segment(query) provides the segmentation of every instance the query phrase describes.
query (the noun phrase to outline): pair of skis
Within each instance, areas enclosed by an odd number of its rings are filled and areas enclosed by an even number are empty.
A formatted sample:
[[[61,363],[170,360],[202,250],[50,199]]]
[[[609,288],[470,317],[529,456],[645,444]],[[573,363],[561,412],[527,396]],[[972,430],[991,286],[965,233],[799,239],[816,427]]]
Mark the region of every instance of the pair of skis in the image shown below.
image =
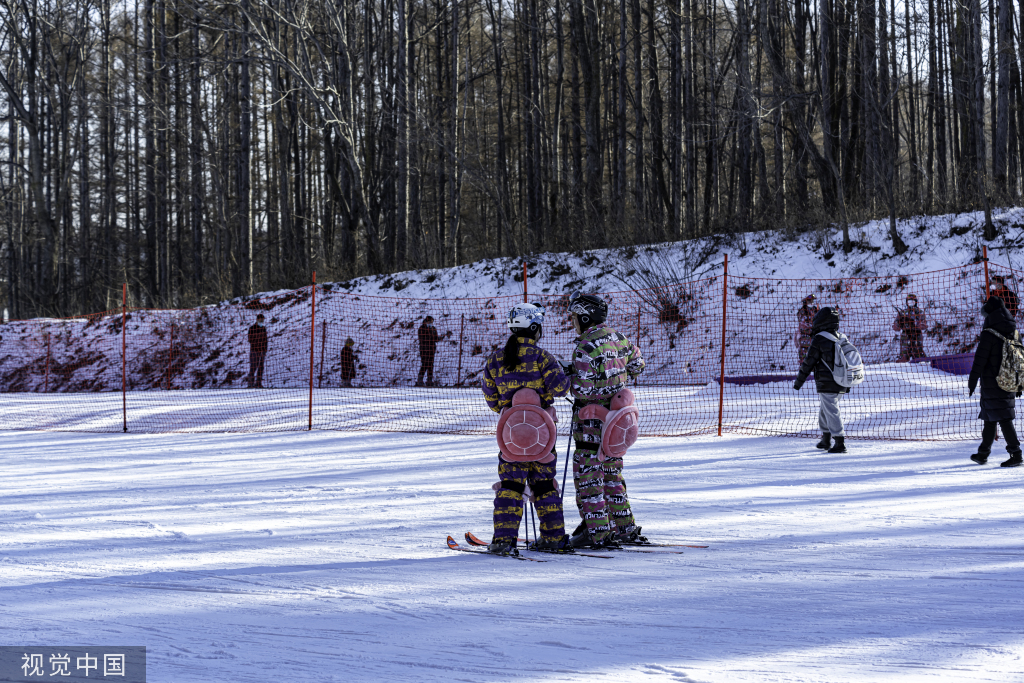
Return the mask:
[[[484,554],[492,554],[482,548],[489,545],[470,532],[466,532],[465,538],[470,547],[461,545],[450,536],[447,537],[447,543],[449,548],[457,551]],[[616,552],[631,552],[649,554],[682,554],[683,550],[657,550],[645,549],[636,545],[630,545],[622,548]],[[641,545],[650,548],[679,548],[683,547],[696,548],[708,548],[706,545],[665,544],[648,542]],[[516,549],[515,554],[503,555],[494,555],[501,557],[511,557],[517,560],[543,562],[547,560],[520,555]],[[601,554],[578,551],[569,555],[607,559],[612,559],[614,555]],[[551,551],[530,550],[534,552],[547,552],[551,554],[570,554]],[[517,539],[517,541],[526,544],[525,539]]]
[[[497,557],[506,557],[518,560],[538,562],[547,562],[548,560],[520,555],[518,549],[513,549],[511,553],[502,555],[491,553],[485,549],[488,544],[474,536],[471,532],[466,532],[466,538],[469,547],[461,545],[450,535],[447,538],[447,544],[450,549],[458,551],[479,554],[485,554]],[[606,559],[612,559],[613,555],[604,555],[589,553],[559,553],[552,551],[535,550],[530,549],[531,552],[542,552],[552,554],[575,556],[581,556]]]

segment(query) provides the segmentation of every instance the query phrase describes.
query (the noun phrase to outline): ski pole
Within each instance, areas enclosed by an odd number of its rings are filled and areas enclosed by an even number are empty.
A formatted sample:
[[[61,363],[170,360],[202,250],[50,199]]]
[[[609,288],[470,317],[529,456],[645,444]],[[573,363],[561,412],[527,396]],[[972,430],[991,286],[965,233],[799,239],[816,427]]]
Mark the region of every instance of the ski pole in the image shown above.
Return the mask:
[[[535,537],[535,543],[539,543],[539,534],[537,528],[537,518],[539,518],[539,513],[536,508],[535,502],[531,500],[531,520],[534,526]]]
[[[522,494],[522,528],[523,536],[526,540],[526,548],[529,548],[529,523],[527,520],[527,516],[529,513],[529,508],[526,507],[526,494]]]
[[[563,475],[562,487],[560,492],[563,503],[564,503],[564,498],[566,479],[572,441],[572,418],[570,418],[570,428],[568,438],[566,457],[566,461],[564,466]]]

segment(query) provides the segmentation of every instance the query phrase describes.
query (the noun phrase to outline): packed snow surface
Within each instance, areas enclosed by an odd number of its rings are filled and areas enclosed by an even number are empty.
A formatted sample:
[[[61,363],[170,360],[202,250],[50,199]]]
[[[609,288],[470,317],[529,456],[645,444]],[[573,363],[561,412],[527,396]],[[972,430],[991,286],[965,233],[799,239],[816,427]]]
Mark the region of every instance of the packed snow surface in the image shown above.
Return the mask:
[[[493,437],[314,432],[309,433],[126,435],[11,432],[0,434],[0,645],[58,644],[146,645],[150,682],[288,681],[615,681],[735,682],[1024,681],[1024,483],[1024,470],[999,469],[1001,441],[989,466],[973,465],[967,445],[852,441],[849,454],[824,456],[806,439],[743,436],[641,439],[627,455],[626,476],[635,513],[646,534],[656,540],[711,546],[678,554],[617,553],[613,559],[538,555],[542,563],[452,552],[443,542],[468,530],[489,539],[496,453]],[[566,499],[570,526],[577,522],[570,476]],[[566,450],[559,439],[559,469]]]

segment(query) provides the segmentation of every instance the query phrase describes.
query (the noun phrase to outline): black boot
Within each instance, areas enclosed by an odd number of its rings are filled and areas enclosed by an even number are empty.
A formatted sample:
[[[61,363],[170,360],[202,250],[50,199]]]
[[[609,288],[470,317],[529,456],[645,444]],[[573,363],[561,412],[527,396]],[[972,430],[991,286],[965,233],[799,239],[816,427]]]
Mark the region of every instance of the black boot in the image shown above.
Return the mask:
[[[516,548],[516,539],[512,538],[501,538],[497,539],[494,539],[488,547],[488,552],[500,555],[519,555],[518,550]]]
[[[570,539],[570,544],[575,548],[588,547],[592,545],[592,537],[584,521],[573,533]]]
[[[1010,458],[1001,464],[1001,467],[1016,467],[1022,465],[1022,455],[1021,451],[1015,452],[1017,453],[1012,453]]]
[[[568,536],[563,534],[562,538],[556,539],[547,539],[543,538],[529,545],[528,549],[541,552],[545,552],[565,554],[571,554],[575,552]]]
[[[617,543],[624,545],[644,545],[649,543],[649,539],[641,534],[641,526],[632,525],[632,527],[615,534],[614,538]]]
[[[827,453],[846,453],[847,451],[845,444],[845,436],[836,436],[834,445],[828,449]]]
[[[979,452],[970,456],[971,460],[980,465],[986,465],[989,455],[990,454],[986,453]]]
[[[828,450],[831,446],[831,434],[827,432],[823,432],[821,440],[814,446],[819,449],[823,449]]]

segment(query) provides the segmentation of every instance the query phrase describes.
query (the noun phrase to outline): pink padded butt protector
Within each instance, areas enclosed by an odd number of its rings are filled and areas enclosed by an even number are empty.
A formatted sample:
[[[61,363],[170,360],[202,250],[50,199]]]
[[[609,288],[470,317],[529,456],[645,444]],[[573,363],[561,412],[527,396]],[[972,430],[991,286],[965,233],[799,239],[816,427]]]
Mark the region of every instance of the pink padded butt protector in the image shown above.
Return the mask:
[[[541,460],[548,456],[555,443],[557,436],[555,424],[548,412],[540,408],[540,400],[535,391],[528,389],[521,389],[513,396],[512,407],[505,410],[499,419],[496,436],[500,451],[505,459],[516,462],[527,462]]]

